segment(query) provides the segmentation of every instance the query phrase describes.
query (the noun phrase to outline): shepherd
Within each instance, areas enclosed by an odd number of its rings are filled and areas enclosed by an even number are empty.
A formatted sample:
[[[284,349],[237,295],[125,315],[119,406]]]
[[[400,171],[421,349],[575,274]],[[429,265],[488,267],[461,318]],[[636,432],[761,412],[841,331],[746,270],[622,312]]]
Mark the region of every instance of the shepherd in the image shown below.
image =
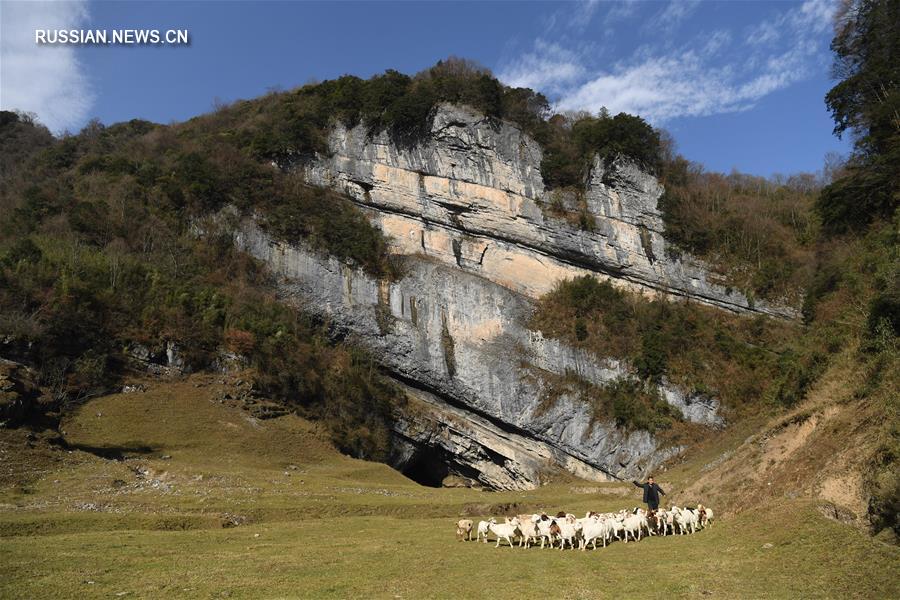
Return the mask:
[[[652,476],[648,478],[647,482],[642,484],[635,480],[632,482],[635,486],[643,489],[643,502],[647,504],[650,510],[655,512],[659,506],[659,494],[666,495],[664,491],[654,482],[654,478]]]

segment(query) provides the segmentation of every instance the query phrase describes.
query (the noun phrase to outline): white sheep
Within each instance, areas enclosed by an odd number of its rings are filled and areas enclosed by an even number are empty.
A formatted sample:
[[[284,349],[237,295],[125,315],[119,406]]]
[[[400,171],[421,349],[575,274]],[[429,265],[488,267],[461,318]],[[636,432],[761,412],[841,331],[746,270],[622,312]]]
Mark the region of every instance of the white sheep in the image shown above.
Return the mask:
[[[615,517],[611,517],[607,520],[609,520],[610,528],[610,532],[611,536],[618,540],[622,539],[621,535],[624,535],[624,520],[621,516],[617,515]]]
[[[461,541],[465,537],[467,541],[471,541],[471,532],[473,528],[473,521],[468,519],[462,519],[457,522],[457,528],[456,532],[457,538]]]
[[[539,517],[539,515],[519,515],[517,519],[519,523],[519,528],[520,536],[519,547],[529,548],[532,542],[536,543],[539,534],[536,525],[536,521]]]
[[[491,523],[488,521],[479,521],[477,528],[477,532],[476,541],[481,541],[482,539],[485,544],[488,542],[488,538],[489,528]]]
[[[582,527],[580,522],[573,514],[568,514],[562,519],[557,519],[557,523],[560,529],[560,550],[564,550],[567,543],[574,550],[575,544],[579,537]]]
[[[672,535],[676,534],[675,533],[675,511],[673,506],[671,509],[666,512],[666,520],[665,525]]]
[[[671,516],[665,509],[658,509],[655,513],[653,518],[655,522],[656,534],[661,534],[664,538],[667,534],[667,531],[669,527],[669,520]]]
[[[697,508],[699,515],[699,524],[704,528],[711,525],[713,518],[713,510],[699,503]]]
[[[549,542],[550,547],[552,547],[554,543],[553,534],[553,527],[555,524],[555,520],[550,518],[545,515],[533,515],[538,518],[535,520],[537,535],[541,541],[541,548],[545,548],[545,542]]]
[[[688,531],[693,534],[696,531],[698,516],[695,512],[689,509],[680,509],[676,507],[671,508],[675,514],[675,522],[681,535],[685,535]]]
[[[597,541],[601,539],[604,549],[611,538],[615,522],[613,518],[596,515],[583,522],[581,534],[581,549],[585,550],[589,542],[595,550]]]
[[[623,522],[623,527],[625,535],[624,541],[627,543],[629,534],[631,534],[633,541],[640,541],[642,532],[642,529],[646,528],[648,524],[645,516],[641,514],[635,514],[627,517]]]
[[[516,537],[519,533],[519,519],[515,517],[511,519],[508,519],[508,523],[498,524],[494,518],[491,518],[489,527],[489,531],[497,537],[497,542],[495,547],[499,547],[501,539],[506,541],[510,547],[514,547],[513,545],[512,538]]]

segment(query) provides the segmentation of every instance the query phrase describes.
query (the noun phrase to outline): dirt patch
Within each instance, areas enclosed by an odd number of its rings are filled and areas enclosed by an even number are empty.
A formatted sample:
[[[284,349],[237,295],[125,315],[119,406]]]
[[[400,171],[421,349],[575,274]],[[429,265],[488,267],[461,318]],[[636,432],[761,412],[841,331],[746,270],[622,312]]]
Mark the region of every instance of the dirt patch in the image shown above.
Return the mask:
[[[794,455],[806,444],[810,436],[815,430],[820,421],[820,415],[815,414],[805,419],[789,424],[774,435],[766,439],[763,443],[763,451],[760,457],[763,465],[763,470],[756,473],[757,477],[760,478],[765,475],[765,471],[777,468]]]
[[[729,443],[719,446],[716,454],[709,457],[685,456],[684,479],[690,482],[673,500],[677,503],[701,502],[715,508],[723,516],[735,514],[761,504],[803,498],[816,499],[836,509],[829,509],[832,518],[859,526],[866,526],[867,498],[863,484],[863,473],[873,452],[871,434],[872,424],[879,414],[869,403],[852,397],[848,389],[835,383],[840,379],[833,371],[804,403],[788,414],[778,416],[749,430],[750,435],[741,440],[735,431]],[[692,466],[706,459],[702,467]]]
[[[516,501],[509,503],[488,503],[468,504],[463,507],[458,515],[467,517],[478,516],[497,516],[514,515],[523,510],[524,506]]]

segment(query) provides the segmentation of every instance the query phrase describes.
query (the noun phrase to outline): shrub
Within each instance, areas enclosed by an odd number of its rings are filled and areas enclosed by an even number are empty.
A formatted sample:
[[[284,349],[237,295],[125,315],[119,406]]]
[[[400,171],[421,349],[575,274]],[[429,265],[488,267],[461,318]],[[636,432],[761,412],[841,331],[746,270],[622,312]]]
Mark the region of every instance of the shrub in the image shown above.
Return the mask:
[[[724,276],[730,285],[750,295],[766,299],[799,303],[803,288],[807,286],[812,267],[816,222],[812,211],[819,187],[816,179],[808,174],[773,180],[734,172],[728,175],[704,172],[701,166],[678,156],[664,163],[660,174],[665,191],[659,203],[665,225],[664,235],[670,244],[669,254],[688,252],[704,259]]]
[[[686,389],[703,390],[718,397],[731,409],[741,410],[769,392],[772,400],[786,405],[799,399],[821,372],[826,360],[820,356],[813,357],[805,346],[795,348],[798,327],[770,319],[732,316],[713,308],[665,299],[651,300],[619,290],[592,277],[581,277],[561,283],[541,300],[530,324],[546,335],[563,339],[593,352],[600,357],[611,357],[627,361],[633,370],[633,379],[649,390],[665,379]],[[642,403],[651,409],[656,405],[646,398]],[[817,341],[809,347],[820,347],[822,342]],[[779,359],[779,352],[788,357]]]

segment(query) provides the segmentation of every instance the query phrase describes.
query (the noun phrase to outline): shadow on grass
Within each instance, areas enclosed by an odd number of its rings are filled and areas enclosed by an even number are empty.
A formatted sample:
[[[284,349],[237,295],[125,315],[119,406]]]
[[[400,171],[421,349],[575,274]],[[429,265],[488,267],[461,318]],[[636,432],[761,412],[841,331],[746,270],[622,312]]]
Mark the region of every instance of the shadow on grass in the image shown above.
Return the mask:
[[[62,436],[49,441],[50,443],[58,446],[66,450],[77,450],[89,453],[104,459],[120,461],[137,456],[151,454],[159,451],[161,447],[155,447],[142,442],[129,442],[121,445],[113,446],[94,446],[83,444],[74,444],[67,442]]]

